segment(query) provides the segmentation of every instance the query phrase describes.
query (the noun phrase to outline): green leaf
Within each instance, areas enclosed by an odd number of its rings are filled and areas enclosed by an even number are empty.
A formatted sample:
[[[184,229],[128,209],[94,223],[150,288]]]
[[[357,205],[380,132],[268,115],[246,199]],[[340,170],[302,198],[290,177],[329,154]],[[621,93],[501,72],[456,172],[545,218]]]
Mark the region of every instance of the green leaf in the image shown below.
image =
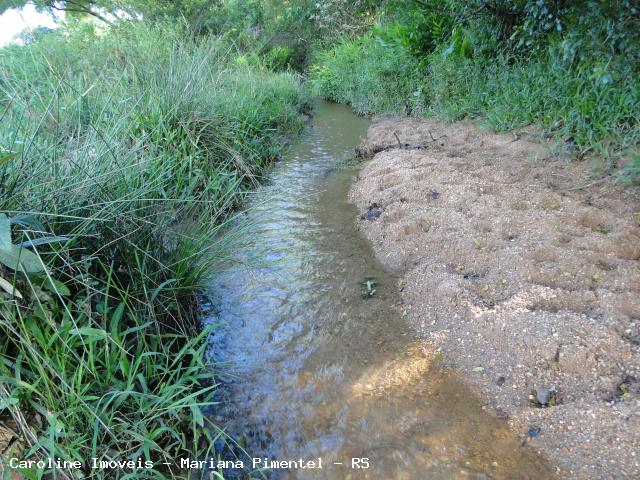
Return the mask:
[[[5,154],[1,156],[0,157],[0,165],[1,165],[9,161],[17,156],[19,154],[16,152],[10,152],[12,153]]]
[[[71,295],[71,291],[65,284],[60,281],[53,278],[49,278],[49,283],[46,288],[53,292],[54,291],[62,296],[67,296]]]
[[[20,401],[16,398],[12,397],[8,397],[6,398],[0,399],[0,410],[4,410],[10,406],[17,405]]]
[[[640,335],[625,335],[624,338],[636,345],[640,345]]]
[[[82,327],[80,328],[75,328],[71,330],[70,335],[77,335],[93,339],[101,340],[107,337],[105,330],[88,327]]]
[[[7,249],[5,246],[2,239],[0,239],[1,246],[0,247],[0,262],[9,268],[26,273],[35,273],[44,271],[44,267],[38,256],[32,252],[16,245],[11,244]],[[1,216],[0,218],[0,236],[2,236],[1,232],[3,227]]]
[[[69,237],[59,236],[54,236],[50,237],[46,237],[29,240],[20,243],[17,245],[24,247],[31,247],[48,244],[63,242],[69,240]]]
[[[34,231],[43,232],[45,231],[45,226],[38,220],[32,216],[25,214],[18,214],[10,219],[10,223],[20,225],[26,228],[34,230]]]
[[[156,301],[155,300],[157,296],[163,288],[172,283],[176,281],[175,277],[170,279],[165,281],[158,286],[153,292],[151,296],[150,302]]]
[[[39,275],[37,280],[40,280],[40,284],[41,288],[45,289],[53,293],[63,296],[68,296],[72,293],[67,286],[62,282],[52,277],[45,275]]]
[[[123,376],[128,377],[131,367],[130,363],[127,357],[126,353],[120,357],[120,361],[119,366],[121,372],[122,372]]]
[[[125,303],[121,302],[116,308],[113,313],[111,318],[110,325],[110,330],[111,336],[116,342],[120,342],[119,330],[120,328],[120,321],[123,315],[125,307]]]
[[[204,418],[201,410],[198,406],[192,405],[190,407],[193,419],[198,426],[203,427],[204,425]]]
[[[11,237],[10,222],[5,213],[0,213],[0,249],[8,249],[12,246]]]
[[[38,475],[36,471],[24,469],[25,468],[19,468],[15,470],[17,472],[24,477],[29,480],[36,480],[38,479]],[[11,471],[8,468],[7,471]]]

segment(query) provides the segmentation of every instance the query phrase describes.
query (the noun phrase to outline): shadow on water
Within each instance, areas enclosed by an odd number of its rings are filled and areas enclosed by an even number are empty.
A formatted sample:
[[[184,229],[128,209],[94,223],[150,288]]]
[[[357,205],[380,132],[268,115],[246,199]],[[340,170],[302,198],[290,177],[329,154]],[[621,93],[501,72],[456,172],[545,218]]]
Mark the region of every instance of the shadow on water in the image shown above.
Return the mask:
[[[539,457],[508,431],[505,424],[485,413],[473,395],[420,344],[398,311],[397,279],[377,261],[368,242],[357,232],[355,221],[358,211],[346,200],[356,169],[334,167],[348,158],[370,124],[368,120],[354,115],[349,108],[319,101],[309,131],[272,170],[269,183],[258,190],[248,215],[249,227],[237,251],[235,263],[215,279],[211,287],[217,311],[209,321],[221,324],[211,341],[211,354],[217,362],[228,362],[222,382],[225,407],[215,412],[214,421],[240,440],[249,456],[283,460],[323,458],[323,469],[294,469],[265,472],[265,478],[354,479],[548,478],[552,475]],[[351,469],[351,458],[368,457],[370,469]],[[373,279],[375,294],[366,300],[366,279]],[[230,471],[228,478],[241,476]]]

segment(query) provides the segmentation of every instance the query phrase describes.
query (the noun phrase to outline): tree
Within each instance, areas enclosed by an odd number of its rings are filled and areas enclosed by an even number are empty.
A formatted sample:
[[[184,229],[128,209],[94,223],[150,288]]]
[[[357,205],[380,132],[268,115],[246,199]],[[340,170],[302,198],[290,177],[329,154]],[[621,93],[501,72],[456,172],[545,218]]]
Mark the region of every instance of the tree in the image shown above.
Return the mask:
[[[111,13],[114,6],[114,2],[107,0],[64,0],[60,1],[52,0],[33,0],[29,1],[11,0],[0,0],[0,14],[11,8],[21,8],[28,4],[33,4],[40,11],[50,11],[48,12],[61,11],[68,12],[73,14],[88,15],[95,17],[106,23],[111,23],[105,16],[106,13]]]
[[[207,30],[206,25],[217,16],[224,0],[87,0],[0,0],[0,14],[10,8],[20,8],[29,3],[35,5],[39,11],[62,11],[75,15],[88,15],[110,24],[124,13],[129,17],[143,17],[152,21],[167,18],[184,18],[196,31]]]

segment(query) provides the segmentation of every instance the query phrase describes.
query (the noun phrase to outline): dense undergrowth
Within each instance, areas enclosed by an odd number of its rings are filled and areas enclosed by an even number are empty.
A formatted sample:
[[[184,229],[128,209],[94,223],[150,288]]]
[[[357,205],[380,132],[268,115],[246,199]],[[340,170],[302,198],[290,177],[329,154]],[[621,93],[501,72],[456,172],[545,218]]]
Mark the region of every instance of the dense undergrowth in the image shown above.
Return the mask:
[[[425,108],[420,89],[422,79],[417,66],[417,61],[399,45],[386,45],[370,35],[351,40],[344,40],[328,50],[319,52],[316,56],[316,61],[312,68],[312,82],[317,93],[339,103],[349,103],[359,114],[382,113],[408,114],[424,112]]]
[[[272,72],[237,62],[235,50],[212,37],[195,39],[186,29],[135,22],[104,31],[87,24],[44,35],[25,45],[0,48],[0,323],[0,419],[5,423],[11,415],[20,431],[22,456],[34,459],[47,457],[82,461],[88,469],[57,471],[58,478],[123,477],[127,473],[138,478],[183,477],[186,473],[168,469],[161,462],[202,453],[214,444],[215,428],[207,424],[201,410],[210,403],[215,386],[204,353],[206,332],[197,331],[197,296],[205,277],[233,242],[233,229],[220,236],[243,194],[281,151],[287,139],[301,129],[299,113],[308,106],[298,75]],[[150,460],[156,465],[148,469],[90,470],[91,460]],[[37,478],[45,471],[23,470],[27,478]]]
[[[593,151],[606,160],[603,170],[615,165],[615,160],[638,147],[640,134],[640,11],[628,1],[600,2],[495,1],[491,2],[396,2],[390,1],[377,11],[377,23],[364,37],[350,37],[324,48],[311,67],[311,79],[316,93],[337,101],[352,104],[361,113],[381,113],[433,115],[455,120],[465,118],[477,119],[500,131],[533,125],[546,137],[574,149],[578,157]],[[622,179],[630,181],[639,180],[637,159],[622,172]]]

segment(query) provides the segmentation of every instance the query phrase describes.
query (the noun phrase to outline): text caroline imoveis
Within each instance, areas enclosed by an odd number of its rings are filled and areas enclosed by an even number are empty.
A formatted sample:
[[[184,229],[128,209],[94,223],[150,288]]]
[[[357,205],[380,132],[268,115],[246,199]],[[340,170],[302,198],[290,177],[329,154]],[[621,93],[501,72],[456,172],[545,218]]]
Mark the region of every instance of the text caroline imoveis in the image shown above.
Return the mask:
[[[8,464],[11,469],[35,469],[33,468],[52,470],[57,469],[84,470],[88,468],[95,470],[140,470],[151,469],[163,465],[169,467],[176,467],[182,470],[197,469],[242,469],[246,468],[277,469],[324,469],[327,464],[322,458],[287,460],[275,460],[255,457],[249,461],[235,460],[222,460],[214,458],[203,459],[181,458],[174,462],[155,462],[143,459],[131,460],[106,460],[92,457],[88,462],[72,461],[50,458],[35,460],[21,460],[17,458],[10,458]],[[344,462],[334,461],[330,465],[342,466],[353,469],[369,469],[369,458],[351,458]]]

